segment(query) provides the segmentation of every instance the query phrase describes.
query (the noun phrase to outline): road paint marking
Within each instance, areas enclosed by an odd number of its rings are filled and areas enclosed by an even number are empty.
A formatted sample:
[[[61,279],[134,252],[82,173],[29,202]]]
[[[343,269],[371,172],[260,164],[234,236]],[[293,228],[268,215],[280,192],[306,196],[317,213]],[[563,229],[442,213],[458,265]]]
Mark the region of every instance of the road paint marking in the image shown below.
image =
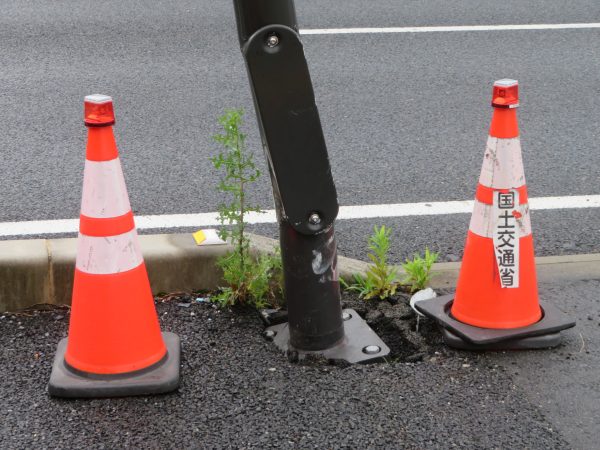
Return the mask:
[[[461,26],[431,26],[409,27],[390,27],[344,28],[314,29],[300,29],[300,35],[325,35],[348,34],[367,34],[390,33],[415,33],[438,32],[460,32],[483,31],[505,31],[528,30],[553,30],[576,29],[589,29],[600,28],[600,23],[568,23],[564,24],[524,24],[502,25],[483,25]]]
[[[428,202],[392,204],[341,206],[338,216],[338,220],[342,220],[420,216],[459,214],[472,214],[474,203],[471,199],[462,201]],[[208,213],[164,215],[148,215],[135,217],[135,222],[138,229],[165,229],[219,226],[218,215],[215,211]],[[22,236],[77,233],[79,224],[79,219],[61,219],[56,220],[13,222],[0,223],[0,237],[7,236]],[[585,196],[573,196],[529,198],[530,210],[556,210],[567,209],[600,208],[600,195],[589,195]],[[274,210],[267,210],[260,213],[248,213],[247,222],[251,224],[276,223],[276,214]]]

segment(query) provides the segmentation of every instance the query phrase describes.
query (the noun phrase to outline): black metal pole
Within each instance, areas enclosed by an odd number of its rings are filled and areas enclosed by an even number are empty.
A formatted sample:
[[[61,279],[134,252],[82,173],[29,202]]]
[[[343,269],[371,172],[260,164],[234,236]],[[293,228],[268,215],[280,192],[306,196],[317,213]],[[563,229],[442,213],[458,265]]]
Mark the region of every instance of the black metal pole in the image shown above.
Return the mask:
[[[284,25],[298,32],[297,20],[293,0],[234,0],[234,6],[236,17],[240,46],[243,47],[248,40],[256,31],[265,26],[275,24]]]
[[[333,222],[338,210],[337,199],[310,79],[297,33],[298,29],[293,0],[234,0],[240,44],[247,64],[263,144],[269,165],[280,230],[281,255],[283,259],[285,294],[288,311],[289,345],[297,350],[314,351],[327,349],[342,341],[344,336]]]
[[[291,346],[297,349],[313,351],[329,348],[343,339],[344,334],[337,267],[337,253],[333,225],[325,233],[309,236],[296,232],[285,220],[280,225],[280,238],[284,272],[284,278]]]

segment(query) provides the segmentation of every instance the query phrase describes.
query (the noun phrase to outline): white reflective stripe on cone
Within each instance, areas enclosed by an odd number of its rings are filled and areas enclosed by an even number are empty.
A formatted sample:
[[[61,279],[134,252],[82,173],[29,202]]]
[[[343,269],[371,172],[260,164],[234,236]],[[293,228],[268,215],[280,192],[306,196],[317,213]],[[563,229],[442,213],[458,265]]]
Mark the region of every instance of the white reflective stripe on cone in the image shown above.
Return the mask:
[[[81,213],[86,216],[94,218],[108,218],[117,217],[128,213],[131,209],[123,174],[119,158],[113,160],[100,162],[86,160],[85,165],[82,199]]]
[[[123,272],[136,268],[144,261],[138,241],[136,229],[120,235],[104,237],[91,237],[79,233],[77,253],[76,266],[80,271],[92,274],[111,274]]]
[[[506,189],[517,188],[525,185],[525,179],[519,138],[503,139],[488,136],[487,144],[480,176],[479,183],[487,187],[499,189]]]
[[[471,219],[469,228],[471,232],[483,237],[492,238],[494,230],[493,206],[475,200],[473,212]],[[517,226],[519,227],[519,237],[525,237],[531,234],[531,224],[528,204],[518,205],[517,211],[521,214],[520,218],[516,219]]]

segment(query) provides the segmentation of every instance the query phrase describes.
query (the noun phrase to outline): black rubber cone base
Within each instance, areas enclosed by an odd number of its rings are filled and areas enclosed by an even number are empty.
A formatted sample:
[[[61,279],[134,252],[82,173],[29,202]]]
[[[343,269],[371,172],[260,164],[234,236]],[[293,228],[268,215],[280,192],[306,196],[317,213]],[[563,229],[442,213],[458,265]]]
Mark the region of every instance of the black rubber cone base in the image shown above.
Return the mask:
[[[48,387],[49,395],[66,398],[96,398],[159,394],[169,392],[177,389],[179,385],[180,359],[180,339],[176,334],[168,332],[161,333],[167,349],[167,356],[158,363],[148,368],[130,373],[115,375],[105,375],[78,373],[66,366],[64,358],[68,338],[63,339],[59,342]]]
[[[539,321],[529,326],[510,329],[492,329],[476,327],[459,321],[450,316],[450,309],[455,295],[451,294],[428,300],[420,301],[415,304],[416,309],[420,312],[436,321],[443,329],[444,340],[449,346],[460,349],[475,350],[504,350],[533,349],[554,347],[560,343],[560,331],[575,326],[575,322],[567,317],[562,311],[550,304],[540,304],[544,316]]]
[[[331,361],[344,361],[351,364],[358,363],[374,362],[383,358],[390,354],[390,349],[358,314],[357,312],[351,309],[347,309],[343,311],[344,317],[344,337],[341,342],[327,349],[320,351],[306,351],[294,348],[289,345],[289,328],[287,322],[269,327],[266,331],[275,333],[272,339],[276,346],[289,355],[292,352],[296,352],[300,361],[310,355],[319,356]]]
[[[517,350],[540,349],[556,347],[561,343],[561,337],[560,332],[552,333],[545,335],[514,339],[487,344],[474,344],[457,336],[447,329],[442,328],[443,341],[449,346],[457,349],[475,351],[490,351],[513,350]]]

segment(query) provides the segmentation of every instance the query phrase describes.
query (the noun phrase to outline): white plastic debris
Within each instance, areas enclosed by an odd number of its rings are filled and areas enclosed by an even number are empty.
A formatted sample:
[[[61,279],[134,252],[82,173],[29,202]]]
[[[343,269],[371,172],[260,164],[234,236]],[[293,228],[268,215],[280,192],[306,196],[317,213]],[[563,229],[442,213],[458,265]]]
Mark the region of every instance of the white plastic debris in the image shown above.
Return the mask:
[[[223,245],[227,243],[221,239],[218,234],[218,231],[214,229],[205,229],[203,230],[199,230],[192,234],[195,241],[198,246],[217,245]]]
[[[415,305],[418,301],[422,301],[432,299],[437,297],[437,293],[431,288],[426,288],[426,289],[418,291],[414,294],[412,296],[409,303],[412,309],[420,316],[425,316],[418,311],[415,307]]]
[[[420,301],[424,301],[432,299],[437,297],[437,293],[431,288],[427,288],[416,292],[411,298],[409,302],[411,308],[416,312],[417,316],[416,331],[418,332],[419,329],[420,317],[424,315],[415,308],[415,304]]]

